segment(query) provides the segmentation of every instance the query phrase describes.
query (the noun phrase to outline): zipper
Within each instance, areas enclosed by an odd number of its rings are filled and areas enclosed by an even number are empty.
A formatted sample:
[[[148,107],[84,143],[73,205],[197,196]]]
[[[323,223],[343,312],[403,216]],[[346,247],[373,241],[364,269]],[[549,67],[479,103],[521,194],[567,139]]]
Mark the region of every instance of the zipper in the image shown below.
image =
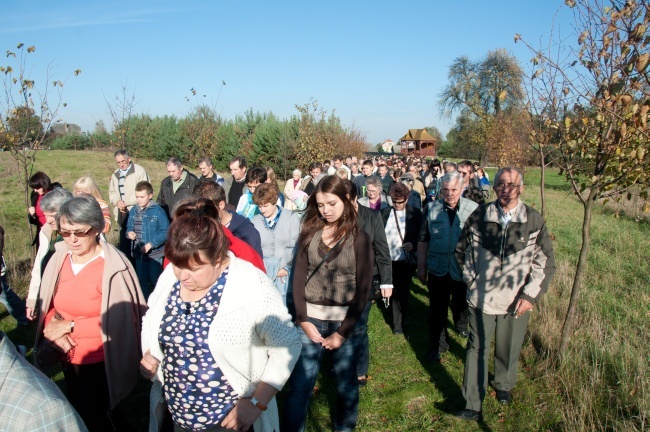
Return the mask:
[[[503,232],[501,246],[500,256],[501,260],[500,265],[500,269],[502,272],[503,268],[503,263],[504,259],[505,247],[506,240],[509,223],[507,224]]]

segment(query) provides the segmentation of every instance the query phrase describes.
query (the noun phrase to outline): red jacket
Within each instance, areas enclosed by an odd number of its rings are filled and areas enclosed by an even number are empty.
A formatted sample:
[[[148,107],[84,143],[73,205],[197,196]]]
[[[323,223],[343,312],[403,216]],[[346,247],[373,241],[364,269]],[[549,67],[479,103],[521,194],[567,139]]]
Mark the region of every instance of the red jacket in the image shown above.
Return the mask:
[[[247,261],[251,263],[262,271],[266,273],[265,267],[262,258],[252,247],[245,242],[235,237],[229,229],[222,226],[224,233],[230,242],[230,250],[239,258]],[[163,264],[163,269],[169,264],[169,260],[165,257]]]

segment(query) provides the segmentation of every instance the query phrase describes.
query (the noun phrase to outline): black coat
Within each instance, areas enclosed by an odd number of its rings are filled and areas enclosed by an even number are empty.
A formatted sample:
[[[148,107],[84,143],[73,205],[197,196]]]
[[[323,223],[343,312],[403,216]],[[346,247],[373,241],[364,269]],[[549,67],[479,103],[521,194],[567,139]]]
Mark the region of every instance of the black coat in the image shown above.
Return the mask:
[[[161,186],[157,200],[158,204],[164,209],[169,219],[171,220],[171,214],[175,209],[175,204],[181,199],[192,195],[194,188],[198,182],[198,177],[186,170],[182,169],[187,172],[187,176],[185,180],[174,193],[171,179],[168,175],[161,183]]]
[[[411,243],[413,246],[414,253],[417,249],[419,232],[421,227],[423,215],[418,209],[414,209],[412,206],[406,205],[406,233],[401,233],[404,237],[404,243]],[[384,208],[380,211],[384,227],[386,226],[389,217],[393,217],[393,206]]]

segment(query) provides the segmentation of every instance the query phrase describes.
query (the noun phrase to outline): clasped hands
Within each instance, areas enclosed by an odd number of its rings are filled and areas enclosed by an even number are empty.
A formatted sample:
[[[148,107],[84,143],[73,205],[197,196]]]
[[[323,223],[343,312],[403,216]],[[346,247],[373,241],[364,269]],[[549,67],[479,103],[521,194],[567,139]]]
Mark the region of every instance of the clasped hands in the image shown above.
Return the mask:
[[[43,333],[45,338],[53,343],[62,353],[66,354],[78,344],[73,339],[70,335],[71,331],[71,320],[65,320],[54,317],[45,327]]]
[[[316,343],[320,343],[325,349],[331,350],[335,350],[341,347],[346,340],[345,338],[336,332],[333,333],[326,338],[323,338],[318,330],[314,324],[310,322],[301,322],[300,325],[303,330],[309,339]]]

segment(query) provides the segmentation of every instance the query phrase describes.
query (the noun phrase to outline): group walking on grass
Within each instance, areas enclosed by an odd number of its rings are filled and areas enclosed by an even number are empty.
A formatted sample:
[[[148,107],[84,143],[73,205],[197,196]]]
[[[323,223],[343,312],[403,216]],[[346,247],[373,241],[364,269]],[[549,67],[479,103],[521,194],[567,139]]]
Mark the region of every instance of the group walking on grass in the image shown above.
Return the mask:
[[[335,382],[336,399],[331,416],[334,431],[356,430],[361,389],[367,383],[371,360],[367,324],[373,303],[390,307],[394,338],[408,334],[410,289],[415,275],[429,290],[428,362],[440,362],[449,350],[448,309],[452,312],[454,331],[467,342],[462,391],[466,403],[452,414],[461,420],[482,421],[482,405],[491,384],[501,405],[511,403],[516,382],[518,363],[530,314],[548,288],[555,270],[553,247],[542,215],[519,199],[524,187],[522,172],[509,166],[499,169],[492,180],[478,163],[431,160],[414,156],[335,157],[293,171],[281,190],[272,167],[248,166],[244,156],[230,160],[230,177],[217,174],[208,156],[198,159],[198,178],[176,156],[166,161],[167,174],[156,191],[145,168],[135,163],[125,149],[114,153],[117,168],[109,179],[79,178],[68,190],[39,171],[29,180],[33,191],[28,217],[37,228],[36,255],[26,300],[13,292],[7,279],[3,257],[0,299],[20,327],[35,322],[34,367],[24,359],[25,347],[16,347],[0,331],[0,383],[4,373],[13,386],[0,386],[0,423],[13,430],[108,431],[133,430],[120,404],[132,393],[140,376],[151,381],[149,431],[304,431],[319,372]],[[65,399],[46,375],[63,369]],[[493,382],[487,383],[491,339],[495,338]],[[109,180],[108,201],[102,197],[96,182]],[[37,401],[26,415],[20,402],[26,397]],[[120,232],[116,246],[107,241],[106,234],[112,229]],[[280,411],[275,395],[282,390],[284,402]],[[0,256],[6,235],[0,226]]]

